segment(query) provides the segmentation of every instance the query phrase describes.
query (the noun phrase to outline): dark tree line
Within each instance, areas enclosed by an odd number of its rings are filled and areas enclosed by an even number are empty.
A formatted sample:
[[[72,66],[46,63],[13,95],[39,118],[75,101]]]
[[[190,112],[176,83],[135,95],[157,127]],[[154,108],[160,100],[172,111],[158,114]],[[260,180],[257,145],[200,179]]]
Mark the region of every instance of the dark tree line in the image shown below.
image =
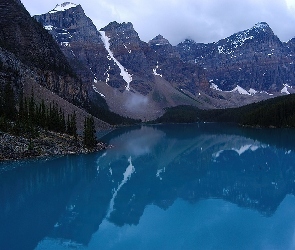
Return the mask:
[[[97,142],[96,139],[95,133],[96,134],[94,119],[91,115],[91,117],[85,118],[84,125],[84,131],[83,135],[84,141],[84,145],[89,148],[95,147]]]
[[[46,105],[43,99],[40,103],[36,102],[33,90],[30,98],[23,98],[22,94],[19,98],[18,105],[16,103],[13,89],[10,83],[7,83],[1,91],[0,89],[0,131],[11,132],[17,135],[26,135],[32,138],[38,137],[38,127],[43,129],[61,133],[66,133],[72,136],[77,140],[77,128],[76,115],[75,111],[66,117],[64,111],[53,101]],[[86,147],[90,148],[96,145],[94,118],[90,117],[85,119],[84,126],[84,143]]]
[[[245,125],[256,126],[267,127],[271,126],[276,127],[295,127],[295,95],[294,94],[286,96],[275,98],[261,102],[259,106],[248,112],[244,116],[242,120],[241,118],[241,123]]]
[[[222,109],[202,110],[192,106],[180,106],[169,108],[166,110],[165,114],[154,121],[157,123],[192,123],[201,121],[210,122],[229,122],[238,123],[244,125],[266,127],[295,127],[295,93],[290,95],[278,97],[236,108]]]
[[[30,98],[19,97],[19,109],[17,114],[16,125],[21,131],[19,132],[30,132],[34,134],[34,130],[38,127],[48,130],[61,133],[66,133],[75,137],[77,137],[76,116],[75,112],[72,114],[67,116],[67,120],[62,109],[55,102],[51,102],[49,105],[45,105],[44,99],[41,103],[37,103],[34,97],[33,91]]]

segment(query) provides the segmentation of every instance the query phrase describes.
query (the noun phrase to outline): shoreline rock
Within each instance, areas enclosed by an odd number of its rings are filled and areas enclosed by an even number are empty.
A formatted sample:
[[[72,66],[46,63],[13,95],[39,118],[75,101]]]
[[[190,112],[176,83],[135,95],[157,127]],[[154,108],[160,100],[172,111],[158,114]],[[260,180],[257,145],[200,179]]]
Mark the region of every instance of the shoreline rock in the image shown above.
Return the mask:
[[[83,144],[83,140],[82,136],[78,136],[77,140],[72,136],[66,134],[62,134],[50,131],[39,130],[39,136],[36,138],[30,140],[29,138],[22,136],[18,136],[12,135],[8,133],[0,132],[0,162],[6,161],[10,161],[35,158],[40,158],[54,156],[58,156],[76,154],[85,154],[89,153],[96,152],[109,148],[106,144],[102,142],[98,142],[96,146],[90,149],[85,147]]]

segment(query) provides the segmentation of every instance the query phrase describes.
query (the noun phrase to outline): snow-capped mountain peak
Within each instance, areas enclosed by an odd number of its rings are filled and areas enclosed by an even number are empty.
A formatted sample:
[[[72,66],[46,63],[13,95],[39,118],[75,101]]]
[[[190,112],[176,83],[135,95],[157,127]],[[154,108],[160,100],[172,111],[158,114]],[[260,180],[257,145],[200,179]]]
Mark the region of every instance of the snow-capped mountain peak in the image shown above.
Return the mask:
[[[266,31],[271,28],[269,26],[266,22],[260,22],[256,24],[255,24],[252,29],[263,30],[261,31]]]
[[[55,13],[60,11],[64,11],[74,7],[77,7],[77,5],[73,3],[69,2],[65,2],[61,4],[57,4],[55,8],[49,12],[50,14]]]

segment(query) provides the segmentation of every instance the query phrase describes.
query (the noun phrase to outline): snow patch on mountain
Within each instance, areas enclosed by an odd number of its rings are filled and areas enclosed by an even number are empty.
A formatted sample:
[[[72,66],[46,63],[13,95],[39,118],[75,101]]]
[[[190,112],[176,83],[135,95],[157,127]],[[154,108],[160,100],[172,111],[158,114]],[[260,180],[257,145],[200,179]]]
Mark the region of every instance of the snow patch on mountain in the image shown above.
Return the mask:
[[[267,23],[265,23],[261,22],[261,23],[254,24],[256,25],[250,29],[239,32],[227,38],[226,39],[226,43],[224,44],[225,39],[218,42],[219,43],[216,43],[221,45],[217,46],[218,52],[220,54],[231,54],[235,52],[234,48],[235,49],[244,45],[247,40],[251,40],[255,38],[253,35],[253,31],[255,31],[255,33],[258,33],[262,31],[265,32],[269,29],[270,29]]]
[[[133,51],[131,49],[130,51],[124,43],[123,45],[128,52],[129,54]],[[126,36],[126,38],[127,38],[127,37]]]
[[[220,45],[217,47],[219,55],[220,54],[231,54],[235,52],[234,49],[238,49],[237,48],[242,46],[247,40],[251,40],[255,37],[249,35],[249,30],[235,34],[235,38],[232,40],[228,38],[227,40],[227,44],[223,45]],[[230,44],[230,45],[228,44],[229,42]]]
[[[259,31],[261,30],[265,32],[267,28],[268,30],[269,26],[267,23],[263,22],[258,22],[260,23],[255,24],[253,28],[251,28]]]
[[[101,97],[105,97],[105,95],[99,92],[95,86],[93,84],[92,86],[94,91],[100,95]]]
[[[210,88],[214,90],[221,91],[223,91],[215,84],[214,84],[213,80],[211,80],[209,81],[210,85]]]
[[[265,94],[271,96],[273,96],[275,94],[271,94],[265,91],[261,91],[260,93]]]
[[[238,85],[237,86],[237,87],[230,91],[227,92],[238,92],[239,94],[248,95],[252,95],[250,93]]]
[[[109,71],[111,68],[109,64],[108,68],[104,74],[105,75],[107,76],[105,81],[108,86],[109,79],[110,81],[110,76]]]
[[[126,86],[126,90],[129,91],[130,91],[130,82],[132,81],[132,77],[128,72],[114,56],[111,50],[110,49],[110,41],[109,43],[110,38],[107,37],[105,33],[105,31],[100,31],[101,37],[102,40],[104,44],[106,49],[108,52],[109,56],[108,58],[113,60],[119,68],[121,72],[120,74],[123,78],[127,84]]]
[[[58,3],[56,6],[53,10],[49,11],[50,14],[55,13],[60,11],[64,11],[74,7],[77,7],[77,5],[73,3],[67,2],[64,3],[60,5]]]
[[[283,84],[284,87],[283,88],[281,91],[282,94],[287,94],[287,95],[291,93],[289,91],[288,88],[292,88],[292,86],[290,86],[287,84]]]
[[[288,90],[286,86],[281,90],[282,95],[283,94],[290,94],[290,92]]]
[[[158,73],[157,72],[158,67],[159,69],[158,61],[155,69],[153,69],[153,74],[157,76],[163,77],[163,75]]]
[[[254,90],[256,89],[250,88],[248,92],[252,95],[254,95],[258,93],[258,91]]]
[[[53,30],[54,26],[50,25],[45,25],[44,28],[49,31]]]
[[[219,88],[216,84],[214,84],[213,80],[210,80],[209,83],[210,83],[210,87],[211,89],[223,92],[230,92],[228,93],[236,92],[243,95],[251,95],[251,93],[250,93],[238,85],[232,90],[230,91],[224,91]],[[254,93],[255,90],[250,91],[253,93]]]
[[[68,42],[61,42],[61,44],[60,42],[61,46],[70,47],[70,43]]]
[[[273,94],[271,94],[265,91],[256,91],[255,89],[251,88],[250,87],[249,91],[248,91],[244,89],[238,85],[232,90],[230,91],[224,91],[219,88],[216,84],[214,84],[213,80],[211,80],[209,81],[210,85],[210,88],[217,91],[224,92],[233,93],[235,92],[242,95],[249,95],[253,96],[257,94],[265,94],[271,96],[273,96]],[[292,88],[291,86],[287,85],[286,86],[284,85],[285,86],[282,90],[281,93],[287,93],[284,91],[286,91],[290,94],[287,89],[288,88]]]

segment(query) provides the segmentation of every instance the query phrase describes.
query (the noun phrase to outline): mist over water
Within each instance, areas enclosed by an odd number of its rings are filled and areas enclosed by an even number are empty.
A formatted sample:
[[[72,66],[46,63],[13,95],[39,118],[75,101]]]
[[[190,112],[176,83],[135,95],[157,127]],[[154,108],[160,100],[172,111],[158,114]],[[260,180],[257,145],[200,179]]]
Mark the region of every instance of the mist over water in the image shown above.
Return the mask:
[[[294,240],[295,216],[295,159],[293,138],[295,134],[294,130],[246,129],[232,125],[212,124],[140,126],[114,130],[100,139],[114,146],[102,152],[85,155],[69,156],[59,158],[5,163],[0,164],[0,249],[202,249],[293,249],[295,245]]]

